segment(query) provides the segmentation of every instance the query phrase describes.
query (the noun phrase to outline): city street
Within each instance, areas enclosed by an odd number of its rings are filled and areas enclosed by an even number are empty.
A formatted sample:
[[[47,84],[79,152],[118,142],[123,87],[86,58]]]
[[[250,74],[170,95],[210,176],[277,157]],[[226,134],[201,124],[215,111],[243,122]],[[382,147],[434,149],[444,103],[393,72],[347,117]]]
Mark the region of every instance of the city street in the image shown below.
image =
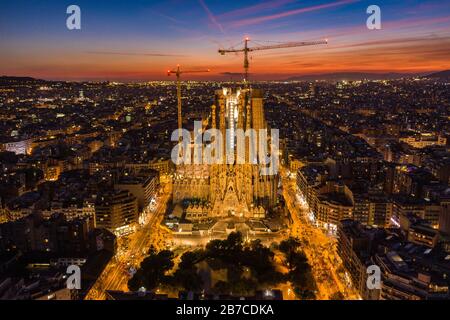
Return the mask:
[[[295,179],[289,178],[285,168],[281,168],[281,174],[283,189],[283,195],[292,217],[291,236],[299,238],[302,244],[302,248],[306,255],[311,265],[314,277],[318,288],[317,299],[331,299],[338,293],[342,294],[342,298],[347,299],[358,299],[359,297],[355,291],[337,271],[341,265],[340,260],[335,250],[335,239],[327,235],[320,229],[312,225],[308,219],[308,209],[306,204],[301,204],[297,199],[297,189]]]
[[[159,226],[165,214],[167,203],[171,194],[171,185],[158,197],[156,208],[151,214],[145,225],[138,227],[138,230],[132,234],[118,239],[118,248],[117,253],[106,266],[101,275],[86,296],[84,300],[102,300],[106,299],[105,290],[121,290],[128,291],[127,283],[131,276],[130,271],[131,268],[138,268],[140,263],[145,257],[151,245],[155,246],[155,249],[160,250],[164,248],[166,241],[170,239],[170,234]]]

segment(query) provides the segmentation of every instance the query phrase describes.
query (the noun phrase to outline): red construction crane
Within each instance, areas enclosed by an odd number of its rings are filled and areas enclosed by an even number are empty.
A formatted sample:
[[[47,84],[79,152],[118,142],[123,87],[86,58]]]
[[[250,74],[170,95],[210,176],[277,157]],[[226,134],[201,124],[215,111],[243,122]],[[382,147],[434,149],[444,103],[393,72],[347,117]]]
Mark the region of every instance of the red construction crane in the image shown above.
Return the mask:
[[[177,79],[177,89],[178,109],[178,129],[182,129],[182,109],[181,111],[182,106],[181,87],[181,83],[180,78],[182,74],[189,73],[195,73],[210,72],[210,69],[204,70],[193,70],[185,71],[180,69],[180,65],[177,65],[177,69],[175,70],[168,70],[167,73],[169,77],[171,74],[175,74]]]
[[[267,45],[251,47],[247,46],[250,40],[247,36],[244,40],[244,47],[237,49],[233,47],[228,49],[219,49],[218,51],[221,55],[225,55],[227,53],[235,53],[244,52],[244,66],[245,74],[244,83],[248,83],[248,76],[249,64],[248,53],[250,52],[263,50],[276,49],[295,47],[310,46],[314,45],[327,44],[328,40],[311,41],[293,42],[281,43],[273,45]]]

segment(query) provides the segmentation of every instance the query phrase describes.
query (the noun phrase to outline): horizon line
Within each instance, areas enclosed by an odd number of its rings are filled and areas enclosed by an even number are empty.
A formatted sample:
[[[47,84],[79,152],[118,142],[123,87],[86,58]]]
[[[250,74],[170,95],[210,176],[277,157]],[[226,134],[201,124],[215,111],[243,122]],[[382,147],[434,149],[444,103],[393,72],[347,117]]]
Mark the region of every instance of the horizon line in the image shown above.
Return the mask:
[[[285,78],[279,79],[263,79],[251,80],[252,82],[273,81],[291,81],[291,78],[300,77],[329,76],[345,74],[356,75],[362,75],[366,74],[371,76],[393,74],[393,75],[418,76],[422,76],[445,71],[449,71],[450,69],[439,69],[441,70],[417,71],[404,71],[406,72],[385,70],[381,71],[339,71],[333,72],[311,73],[300,74],[296,73],[289,74],[285,74]],[[162,75],[160,79],[150,79],[146,80],[141,78],[129,78],[111,77],[105,78],[101,77],[97,78],[94,76],[90,77],[69,79],[71,78],[44,77],[25,75],[0,75],[0,78],[32,78],[33,80],[37,80],[55,82],[61,81],[62,82],[121,82],[125,83],[130,82],[172,82],[176,80],[165,79]],[[210,82],[229,82],[231,81],[226,79],[230,75],[222,73],[218,73],[217,77],[222,79],[188,79],[183,81]],[[281,77],[283,74],[266,74],[274,76]],[[234,74],[232,76],[238,76],[238,73]],[[232,80],[236,82],[241,80]],[[199,76],[197,77],[204,78],[203,76]],[[260,77],[264,77],[263,73]]]

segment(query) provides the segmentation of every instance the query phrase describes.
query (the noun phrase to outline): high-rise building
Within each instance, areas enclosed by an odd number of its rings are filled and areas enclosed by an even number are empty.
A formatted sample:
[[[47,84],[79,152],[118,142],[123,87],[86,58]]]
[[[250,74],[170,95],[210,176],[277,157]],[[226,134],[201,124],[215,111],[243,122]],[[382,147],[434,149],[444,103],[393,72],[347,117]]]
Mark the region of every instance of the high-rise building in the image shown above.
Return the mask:
[[[56,214],[46,220],[41,214],[32,214],[18,220],[0,224],[0,252],[6,252],[19,250],[23,253],[36,252],[56,253],[62,255],[81,255],[86,254],[89,247],[89,233],[93,230],[94,226],[92,219],[87,217],[67,221],[63,214]]]
[[[446,199],[442,201],[441,200],[441,205],[442,209],[440,213],[439,220],[439,228],[440,232],[447,234],[450,234],[450,199]]]
[[[119,181],[114,187],[120,190],[128,190],[136,197],[138,201],[139,209],[143,209],[154,199],[155,199],[158,188],[159,182],[159,172],[152,170],[146,170],[148,171],[138,175],[133,174],[122,177]]]
[[[367,285],[367,267],[372,264],[370,260],[372,251],[373,242],[380,230],[364,226],[358,222],[350,219],[340,220],[337,229],[338,240],[337,245],[337,251],[350,278],[354,287],[359,291],[359,293],[364,300],[377,300],[379,296],[379,290],[368,290]]]
[[[96,222],[97,227],[108,229],[114,232],[119,233],[126,232],[132,229],[134,225],[138,220],[138,202],[135,196],[133,196],[128,190],[115,190],[113,191],[109,191],[98,195],[95,206]]]

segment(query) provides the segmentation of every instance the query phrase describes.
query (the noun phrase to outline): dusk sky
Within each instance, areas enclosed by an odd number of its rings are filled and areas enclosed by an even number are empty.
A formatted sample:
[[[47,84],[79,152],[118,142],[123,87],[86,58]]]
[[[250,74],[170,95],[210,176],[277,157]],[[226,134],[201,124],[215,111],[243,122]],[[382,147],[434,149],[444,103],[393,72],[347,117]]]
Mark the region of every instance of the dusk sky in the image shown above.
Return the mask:
[[[212,72],[206,75],[200,74],[185,79],[230,79],[224,73],[242,73],[242,55],[221,56],[217,52],[218,48],[236,45],[246,36],[255,41],[252,45],[266,44],[263,39],[278,42],[329,39],[328,45],[285,49],[252,53],[250,72],[258,79],[282,79],[295,75],[350,71],[418,73],[450,69],[450,0],[421,1],[417,0],[390,1],[376,0],[272,0],[266,1],[182,0],[159,1],[143,0],[126,1],[122,0],[24,0],[2,1],[0,12],[0,75],[30,76],[47,79],[80,80],[114,80],[125,81],[167,79],[166,70],[179,64],[190,69],[210,68]],[[73,3],[81,7],[83,29],[70,31],[66,27],[66,8]],[[367,30],[367,7],[373,4],[381,6],[382,30]]]

